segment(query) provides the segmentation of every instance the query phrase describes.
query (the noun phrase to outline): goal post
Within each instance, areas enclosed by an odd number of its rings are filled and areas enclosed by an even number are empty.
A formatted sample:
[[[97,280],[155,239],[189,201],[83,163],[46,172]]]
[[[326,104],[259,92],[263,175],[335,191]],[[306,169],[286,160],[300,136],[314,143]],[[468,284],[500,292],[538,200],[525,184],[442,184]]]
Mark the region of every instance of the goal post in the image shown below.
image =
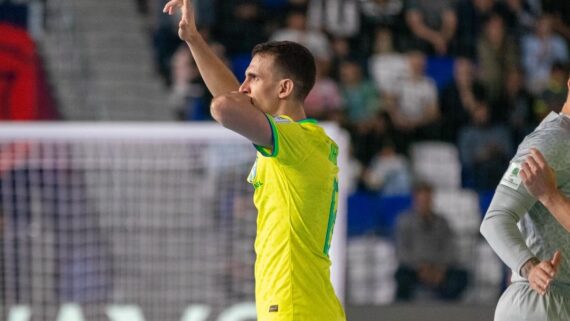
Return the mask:
[[[62,306],[77,304],[87,320],[107,320],[106,310],[109,306],[136,305],[147,320],[178,321],[191,304],[207,307],[209,316],[222,315],[228,308],[254,299],[253,263],[255,258],[253,250],[257,216],[252,200],[253,188],[245,181],[255,158],[255,150],[246,139],[214,123],[1,123],[0,128],[0,302],[0,315],[4,316],[15,306],[21,314],[27,306],[33,320],[55,321]],[[346,133],[334,124],[324,124],[325,131],[339,144],[340,189],[337,218],[331,251],[333,283],[339,297],[344,298],[346,243],[346,178],[342,169],[348,158],[348,139]]]

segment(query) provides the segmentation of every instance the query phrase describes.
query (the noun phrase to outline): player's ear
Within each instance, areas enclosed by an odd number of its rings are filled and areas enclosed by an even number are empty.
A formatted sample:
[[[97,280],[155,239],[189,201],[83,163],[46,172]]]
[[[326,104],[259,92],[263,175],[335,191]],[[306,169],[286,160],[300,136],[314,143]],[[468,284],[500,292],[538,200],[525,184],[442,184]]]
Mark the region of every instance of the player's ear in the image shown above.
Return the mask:
[[[279,84],[279,91],[278,95],[280,99],[285,99],[293,94],[294,88],[294,82],[290,79],[286,78],[286,79],[281,80]]]

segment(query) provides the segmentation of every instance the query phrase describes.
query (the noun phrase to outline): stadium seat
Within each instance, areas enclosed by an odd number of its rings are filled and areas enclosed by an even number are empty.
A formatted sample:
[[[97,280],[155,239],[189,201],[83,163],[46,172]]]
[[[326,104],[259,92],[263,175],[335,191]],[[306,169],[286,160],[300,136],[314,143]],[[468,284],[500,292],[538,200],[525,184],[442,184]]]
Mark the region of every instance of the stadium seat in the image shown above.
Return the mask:
[[[425,181],[429,183],[437,189],[459,189],[461,181],[461,167],[459,159],[457,147],[450,143],[435,141],[427,141],[413,144],[410,149],[410,153],[413,171],[417,178]]]
[[[426,73],[429,77],[435,81],[437,88],[440,93],[453,79],[454,59],[451,57],[446,57],[432,56],[427,59]]]
[[[481,212],[482,217],[484,217],[489,207],[495,192],[496,191],[480,191],[479,194],[479,201]]]
[[[411,195],[399,195],[397,196],[384,196],[380,198],[378,202],[377,213],[378,216],[376,230],[380,235],[392,237],[397,221],[398,216],[403,212],[411,207],[412,203]]]
[[[348,200],[348,237],[354,237],[369,234],[374,234],[388,237],[392,237],[398,215],[411,206],[411,195],[391,196],[380,196],[375,194],[359,192],[351,195]]]
[[[373,234],[378,220],[376,217],[379,197],[375,194],[361,192],[357,192],[348,197],[348,205],[347,232],[349,237],[360,236],[366,234]]]
[[[453,229],[457,232],[469,232],[478,229],[481,219],[478,194],[470,190],[441,190],[434,193],[434,206],[435,210],[445,216]]]
[[[351,304],[387,304],[393,302],[396,289],[396,285],[394,275],[398,265],[394,243],[387,239],[373,236],[365,236],[350,239],[347,246],[347,259],[350,264],[347,275],[348,281],[348,299]]]
[[[470,301],[477,302],[486,302],[492,304],[495,302],[501,291],[501,285],[505,277],[504,265],[493,251],[486,241],[482,240],[476,244],[475,260],[473,260],[472,273],[472,283],[473,285],[467,297]]]
[[[455,234],[457,243],[458,262],[467,267],[473,264],[473,260],[476,248],[477,241],[479,238],[479,227],[481,219],[478,194],[470,190],[437,190],[434,195],[434,210],[446,218]]]

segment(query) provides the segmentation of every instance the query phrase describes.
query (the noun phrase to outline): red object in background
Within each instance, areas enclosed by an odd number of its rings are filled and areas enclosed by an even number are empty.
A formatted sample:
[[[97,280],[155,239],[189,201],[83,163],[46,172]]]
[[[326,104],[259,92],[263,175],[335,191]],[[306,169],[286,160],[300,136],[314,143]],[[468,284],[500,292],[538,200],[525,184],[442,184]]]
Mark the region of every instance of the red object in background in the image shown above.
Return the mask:
[[[0,24],[0,120],[36,120],[40,118],[38,96],[38,61],[34,43],[26,31],[18,27],[7,24]]]

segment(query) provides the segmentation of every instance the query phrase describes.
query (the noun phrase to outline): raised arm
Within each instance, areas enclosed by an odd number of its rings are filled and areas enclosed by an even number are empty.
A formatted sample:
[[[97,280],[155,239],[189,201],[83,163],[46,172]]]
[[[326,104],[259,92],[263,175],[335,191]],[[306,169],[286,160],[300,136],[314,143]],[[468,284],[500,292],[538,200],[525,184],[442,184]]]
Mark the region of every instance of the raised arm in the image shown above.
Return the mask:
[[[214,119],[223,126],[245,137],[255,144],[266,147],[273,147],[273,138],[271,128],[265,115],[260,109],[253,105],[252,100],[247,94],[238,92],[241,85],[228,67],[219,59],[199,33],[196,26],[193,6],[191,0],[171,0],[165,6],[163,11],[171,15],[176,9],[181,9],[182,13],[178,33],[180,38],[186,42],[196,63],[203,80],[214,98],[211,107],[211,112]]]
[[[523,182],[529,193],[542,203],[563,227],[570,233],[570,199],[566,198],[557,187],[555,172],[549,165],[543,155],[538,150],[533,148],[526,160],[522,165],[522,169],[520,174]]]
[[[163,12],[172,15],[177,9],[181,9],[182,15],[179,25],[178,35],[188,45],[203,79],[211,94],[215,97],[237,91],[239,87],[239,82],[230,70],[215,54],[197,30],[194,14],[194,8],[191,0],[171,0],[164,7]]]

